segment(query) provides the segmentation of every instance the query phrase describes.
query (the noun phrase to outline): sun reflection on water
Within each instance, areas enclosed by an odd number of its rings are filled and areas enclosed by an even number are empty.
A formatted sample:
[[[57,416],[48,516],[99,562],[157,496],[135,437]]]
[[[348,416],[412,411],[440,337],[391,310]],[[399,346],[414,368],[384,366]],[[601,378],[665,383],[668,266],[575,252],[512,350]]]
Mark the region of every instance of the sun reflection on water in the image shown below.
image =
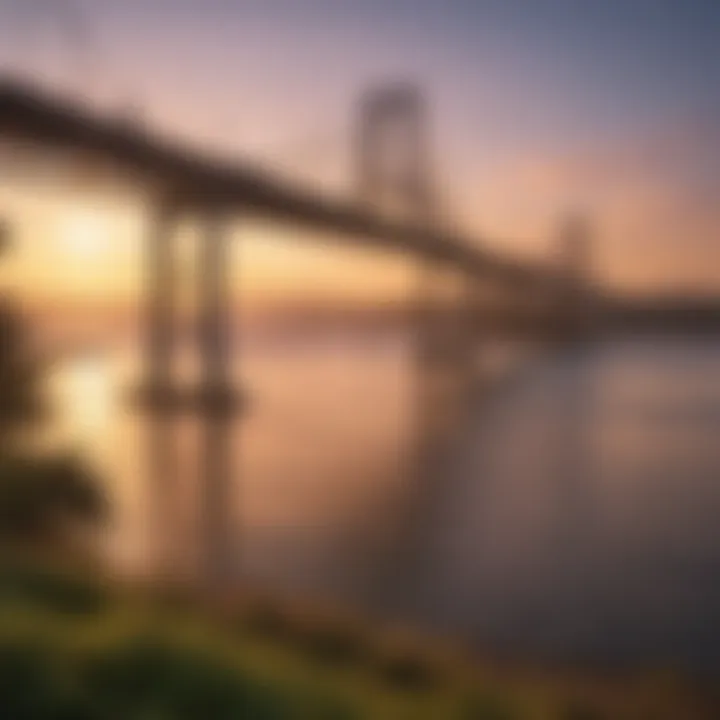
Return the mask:
[[[75,358],[70,362],[63,363],[54,380],[54,393],[57,404],[63,409],[59,418],[61,435],[67,440],[88,449],[98,446],[106,436],[115,410],[115,390],[112,378],[112,369],[107,358],[99,354],[87,354]]]

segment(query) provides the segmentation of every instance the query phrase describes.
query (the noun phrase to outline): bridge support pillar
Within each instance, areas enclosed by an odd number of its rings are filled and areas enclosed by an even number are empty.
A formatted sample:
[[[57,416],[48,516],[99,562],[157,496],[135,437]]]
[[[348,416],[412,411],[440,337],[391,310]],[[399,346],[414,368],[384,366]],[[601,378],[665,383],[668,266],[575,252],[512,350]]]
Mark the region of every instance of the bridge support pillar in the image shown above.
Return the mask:
[[[200,243],[198,269],[200,307],[198,321],[199,346],[201,363],[201,376],[197,399],[203,434],[200,452],[200,512],[201,572],[210,585],[228,582],[234,569],[234,482],[232,466],[232,430],[236,401],[232,385],[230,362],[232,340],[228,270],[229,266],[227,225],[222,213],[216,209],[210,209],[204,215],[204,234]]]
[[[563,334],[567,340],[578,341],[587,337],[591,328],[593,310],[591,306],[591,290],[589,285],[590,263],[590,239],[588,227],[584,217],[579,215],[572,215],[565,220],[562,226],[559,240],[561,269],[560,273],[559,314],[564,320]]]
[[[437,288],[438,281],[435,269],[432,265],[423,263],[419,269],[418,286],[414,332],[414,378],[415,382],[414,399],[413,430],[415,447],[413,453],[419,474],[426,474],[428,465],[434,463],[446,415],[443,368],[444,343],[440,331],[442,326],[441,309],[438,305]]]
[[[448,291],[436,268],[426,264],[421,270],[416,327],[416,408],[415,421],[416,425],[417,461],[422,473],[429,467],[440,463],[453,433],[459,429],[472,402],[476,380],[476,340],[473,324],[476,296],[474,280],[464,277]]]
[[[140,398],[147,422],[146,447],[148,491],[146,497],[147,538],[149,542],[151,570],[158,576],[167,577],[176,570],[177,552],[174,542],[176,533],[177,507],[173,501],[177,496],[177,458],[175,408],[177,396],[174,380],[173,356],[175,348],[176,319],[174,315],[176,295],[176,268],[174,246],[180,209],[172,199],[162,198],[151,210],[146,248],[145,271],[146,304],[145,323],[145,378],[142,385]]]
[[[459,334],[458,373],[461,382],[460,393],[463,403],[464,409],[468,409],[475,401],[484,382],[484,378],[479,375],[478,364],[478,344],[480,340],[477,329],[477,319],[480,308],[480,295],[478,285],[478,278],[473,275],[465,275],[462,280],[463,284],[460,303],[459,318],[460,329]]]

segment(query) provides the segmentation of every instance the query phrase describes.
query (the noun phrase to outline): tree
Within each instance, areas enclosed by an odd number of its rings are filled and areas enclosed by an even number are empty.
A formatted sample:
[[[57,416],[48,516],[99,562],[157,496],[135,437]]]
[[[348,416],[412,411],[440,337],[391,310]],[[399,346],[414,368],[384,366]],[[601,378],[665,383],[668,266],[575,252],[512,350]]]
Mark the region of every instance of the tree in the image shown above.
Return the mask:
[[[48,410],[43,395],[44,366],[32,344],[28,327],[16,306],[7,298],[0,297],[0,544],[42,545],[67,550],[69,543],[73,543],[80,530],[96,525],[105,517],[107,508],[103,493],[92,472],[76,457],[68,455],[41,455],[28,441],[47,419]]]
[[[31,425],[42,421],[47,413],[42,394],[42,366],[31,349],[27,329],[18,311],[8,299],[0,297],[0,452],[5,453],[13,449],[18,441],[18,435],[29,429]]]
[[[78,458],[70,455],[55,455],[47,457],[33,457],[26,455],[10,455],[0,458],[0,544],[18,545],[39,549],[58,549],[64,552],[77,549],[84,539],[84,531],[97,524],[106,514],[106,503],[93,474]]]

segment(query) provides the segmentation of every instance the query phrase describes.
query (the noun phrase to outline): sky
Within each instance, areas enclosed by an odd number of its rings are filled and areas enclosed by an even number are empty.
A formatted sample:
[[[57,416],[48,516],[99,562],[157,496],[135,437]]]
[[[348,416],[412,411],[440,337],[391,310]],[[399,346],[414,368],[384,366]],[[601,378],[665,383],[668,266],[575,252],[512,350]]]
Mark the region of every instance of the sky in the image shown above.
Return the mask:
[[[435,180],[449,217],[488,246],[510,254],[544,256],[551,251],[561,217],[579,206],[591,217],[595,243],[595,272],[601,281],[626,290],[720,291],[720,2],[711,0],[213,0],[0,0],[0,65],[10,71],[27,73],[113,111],[130,112],[144,123],[227,156],[247,156],[284,175],[345,196],[353,193],[351,134],[359,93],[368,86],[397,78],[414,80],[423,88],[430,104]],[[48,295],[123,296],[131,294],[132,256],[139,232],[125,211],[98,212],[100,201],[87,196],[84,209],[24,212],[25,274]],[[243,285],[271,294],[289,285],[368,297],[390,297],[406,289],[408,270],[402,262],[295,245],[299,230],[239,223],[237,232],[247,238]],[[52,277],[48,265],[64,264],[72,280]],[[93,228],[106,238],[91,252]]]

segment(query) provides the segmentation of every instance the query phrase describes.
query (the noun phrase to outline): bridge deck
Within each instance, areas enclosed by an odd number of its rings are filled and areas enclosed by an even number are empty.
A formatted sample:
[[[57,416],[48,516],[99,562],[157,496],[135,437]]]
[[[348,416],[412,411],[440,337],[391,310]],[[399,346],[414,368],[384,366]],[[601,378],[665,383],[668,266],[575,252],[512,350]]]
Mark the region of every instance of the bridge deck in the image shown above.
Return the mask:
[[[83,103],[59,98],[30,85],[0,78],[0,136],[51,148],[76,151],[100,157],[149,179],[180,188],[192,195],[197,202],[220,203],[232,209],[250,209],[285,221],[338,233],[344,239],[376,247],[407,252],[446,264],[454,265],[476,275],[489,276],[504,283],[522,284],[551,280],[550,272],[546,267],[518,261],[484,249],[481,243],[439,230],[387,219],[358,204],[326,197],[302,187],[291,185],[248,163],[229,163],[173,143],[141,126],[97,113]]]

